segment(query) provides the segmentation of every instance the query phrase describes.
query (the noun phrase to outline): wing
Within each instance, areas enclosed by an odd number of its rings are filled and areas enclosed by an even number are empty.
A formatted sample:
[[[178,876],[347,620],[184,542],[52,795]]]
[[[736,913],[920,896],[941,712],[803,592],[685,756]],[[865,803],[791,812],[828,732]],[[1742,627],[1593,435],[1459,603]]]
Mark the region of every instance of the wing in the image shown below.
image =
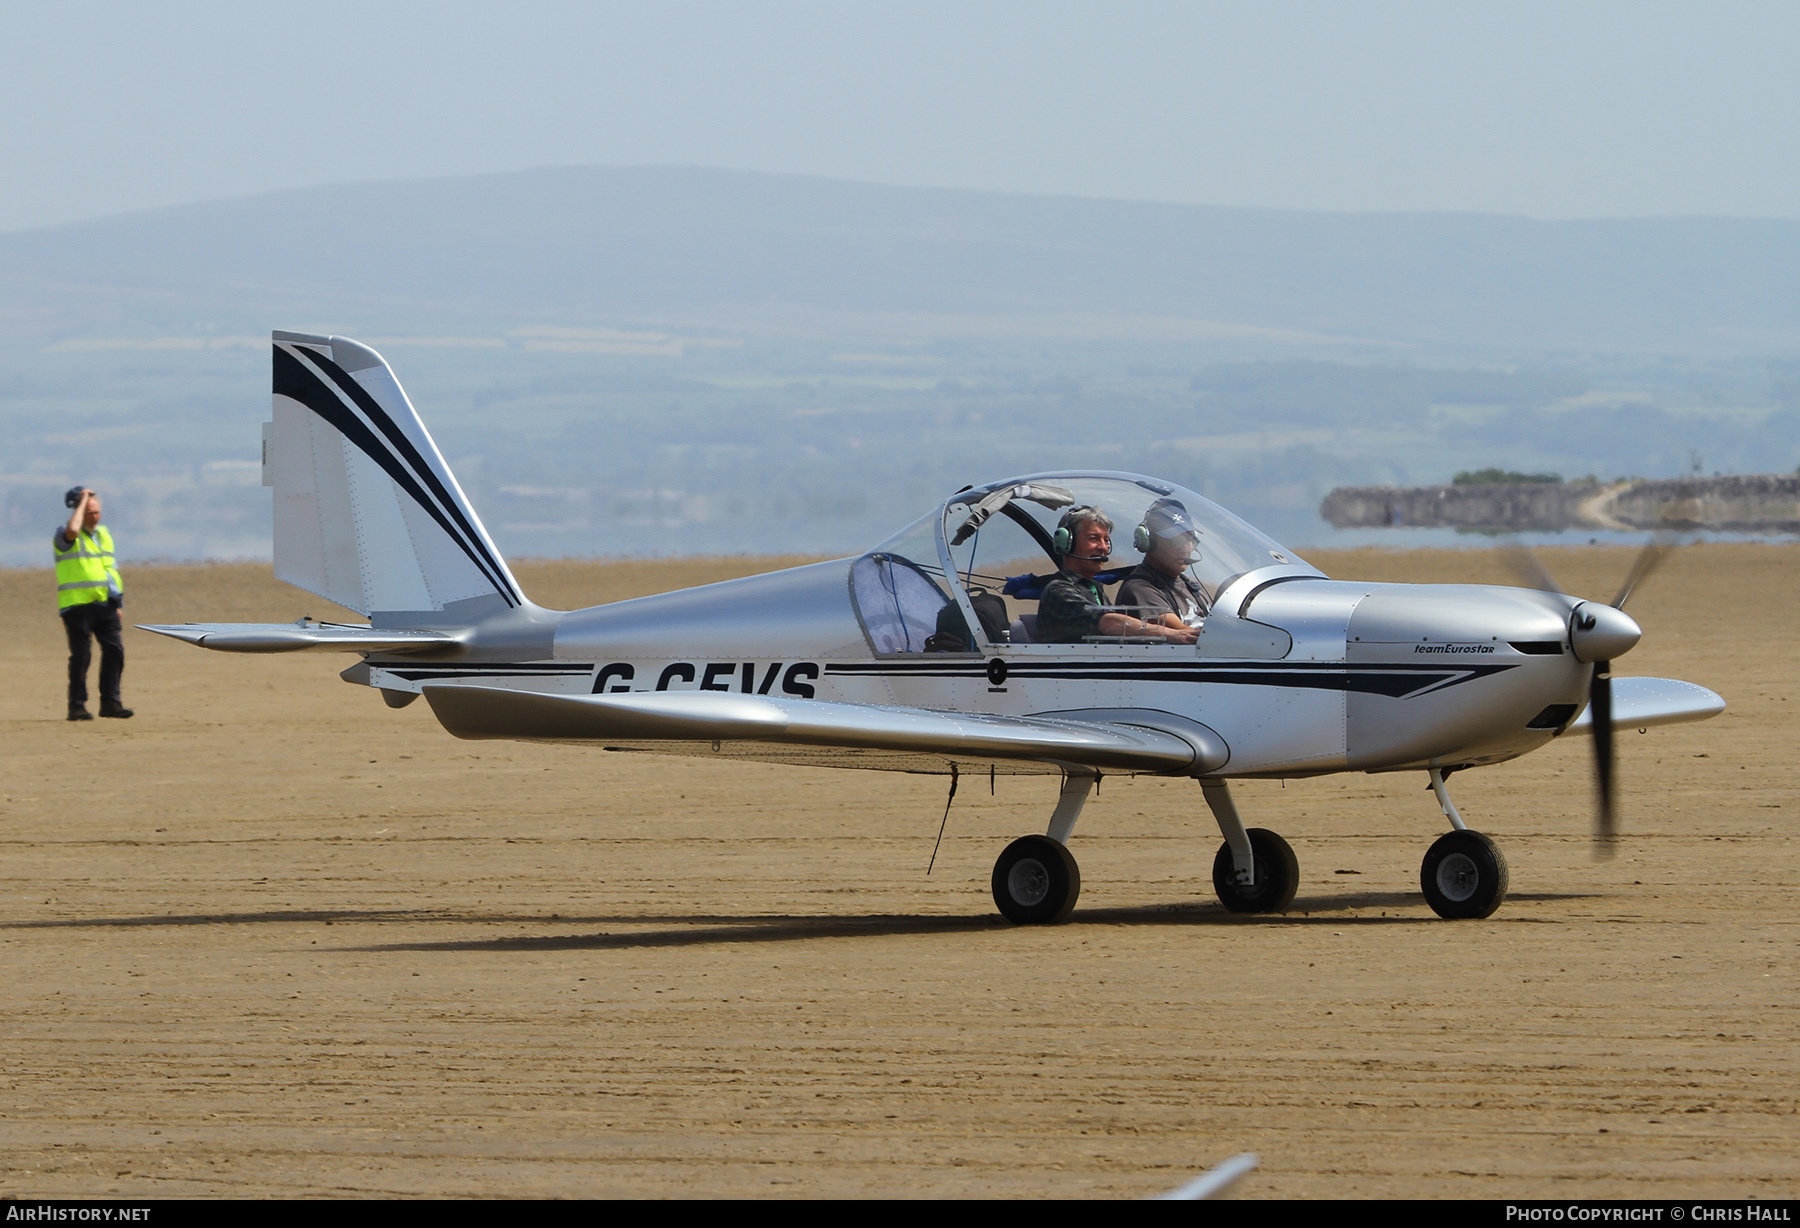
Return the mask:
[[[1166,713],[1113,709],[1029,717],[990,716],[896,707],[691,691],[619,695],[557,695],[461,684],[427,684],[422,690],[440,722],[455,736],[598,744],[608,749],[743,758],[788,763],[934,773],[990,765],[1007,772],[1055,772],[1078,766],[1108,771],[1198,775],[1217,771],[1229,757],[1225,743],[1207,727]]]
[[[379,630],[362,625],[317,623],[237,624],[194,623],[170,625],[140,625],[139,628],[214,650],[247,653],[266,653],[308,651],[400,652],[453,647],[460,642],[456,636],[437,631]]]
[[[1706,688],[1679,680],[1642,677],[1613,678],[1613,729],[1620,730],[1689,722],[1707,719],[1725,711],[1726,704],[1722,697]],[[1591,734],[1593,729],[1592,710],[1590,706],[1565,730],[1565,734]]]

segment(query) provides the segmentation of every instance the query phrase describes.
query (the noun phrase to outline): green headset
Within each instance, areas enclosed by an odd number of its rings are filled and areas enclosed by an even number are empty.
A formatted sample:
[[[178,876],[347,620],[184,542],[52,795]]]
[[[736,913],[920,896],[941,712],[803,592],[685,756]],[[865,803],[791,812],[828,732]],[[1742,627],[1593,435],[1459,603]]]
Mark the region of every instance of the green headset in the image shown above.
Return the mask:
[[[1089,515],[1098,513],[1098,509],[1090,505],[1077,505],[1069,509],[1062,515],[1052,538],[1052,548],[1058,556],[1068,557],[1073,549],[1074,543],[1072,525]],[[1112,556],[1107,555],[1091,561],[1105,561]]]
[[[1144,517],[1136,527],[1133,534],[1133,547],[1137,551],[1148,556],[1157,537],[1150,528],[1150,519],[1157,518],[1177,530],[1189,533],[1197,533],[1184,505],[1175,500],[1165,498],[1153,503],[1146,511]],[[1193,551],[1190,561],[1197,561],[1199,554]]]

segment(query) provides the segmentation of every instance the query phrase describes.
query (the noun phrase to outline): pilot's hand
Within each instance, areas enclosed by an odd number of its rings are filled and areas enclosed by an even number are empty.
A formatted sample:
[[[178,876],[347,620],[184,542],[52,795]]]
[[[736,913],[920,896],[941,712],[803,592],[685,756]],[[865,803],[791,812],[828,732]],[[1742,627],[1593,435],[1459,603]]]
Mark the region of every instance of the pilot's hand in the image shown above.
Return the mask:
[[[1165,642],[1175,644],[1192,644],[1197,642],[1198,630],[1181,624],[1171,625],[1160,620],[1154,621],[1145,620],[1142,624],[1142,633],[1159,637]]]

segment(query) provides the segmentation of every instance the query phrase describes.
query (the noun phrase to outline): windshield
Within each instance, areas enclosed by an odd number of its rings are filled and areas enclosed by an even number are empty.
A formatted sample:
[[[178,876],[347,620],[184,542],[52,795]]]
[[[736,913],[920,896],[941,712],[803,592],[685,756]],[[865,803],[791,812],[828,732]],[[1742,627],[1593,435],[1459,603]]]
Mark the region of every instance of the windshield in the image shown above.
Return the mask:
[[[1028,497],[1010,499],[950,550],[952,565],[971,584],[1001,588],[1027,564],[1038,573],[1055,570],[1059,564],[1053,541],[1058,524],[1070,505],[1056,506],[1054,496],[1044,497],[1044,491],[1066,492],[1075,507],[1095,507],[1113,521],[1111,569],[1115,572],[1144,563],[1149,552],[1177,567],[1198,585],[1208,602],[1236,576],[1271,565],[1305,564],[1279,544],[1234,515],[1191,490],[1153,479],[1118,475],[1047,474],[963,492],[952,499],[945,512],[946,537],[954,541],[984,502],[991,503],[1007,486],[1028,488]]]
[[[1094,507],[1112,521],[1112,558],[1098,580],[1109,608],[1117,609],[1117,588],[1136,566],[1155,566],[1191,580],[1201,597],[1191,621],[1198,619],[1220,591],[1240,574],[1273,566],[1308,566],[1278,543],[1197,493],[1173,484],[1127,474],[1050,473],[972,488],[954,495],[942,509],[914,523],[857,560],[852,569],[851,592],[870,643],[879,653],[979,651],[981,644],[1033,643],[1038,595],[1062,563],[1055,535],[1066,512]],[[946,554],[967,611],[945,575]]]

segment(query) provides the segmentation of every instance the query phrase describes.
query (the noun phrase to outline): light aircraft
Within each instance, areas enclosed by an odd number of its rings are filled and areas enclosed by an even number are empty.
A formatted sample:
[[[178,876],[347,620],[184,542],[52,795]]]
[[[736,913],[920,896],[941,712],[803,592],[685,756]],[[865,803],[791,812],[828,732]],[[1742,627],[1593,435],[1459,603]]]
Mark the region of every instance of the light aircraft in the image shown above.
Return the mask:
[[[1488,917],[1503,902],[1509,876],[1499,847],[1463,822],[1445,786],[1451,772],[1505,762],[1564,736],[1594,737],[1602,850],[1613,837],[1613,731],[1702,719],[1724,710],[1720,696],[1684,681],[1611,677],[1610,664],[1638,643],[1641,628],[1620,607],[1661,551],[1654,544],[1611,604],[1565,596],[1545,577],[1533,588],[1336,581],[1193,490],[1135,474],[1091,470],[1034,474],[967,487],[861,555],[564,613],[527,600],[393,374],[375,350],[345,337],[273,333],[273,421],[264,425],[264,483],[273,487],[275,575],[370,618],[368,624],[178,624],[145,628],[215,650],[246,653],[325,651],[360,655],[342,675],[401,707],[422,696],[454,736],[576,743],[609,750],[934,774],[959,775],[1040,773],[1061,778],[1047,833],[1023,835],[1000,852],[990,882],[997,907],[1014,923],[1051,923],[1069,916],[1081,887],[1069,841],[1084,803],[1106,772],[1194,778],[1224,837],[1213,864],[1213,886],[1226,908],[1243,914],[1284,911],[1300,882],[1294,851],[1277,833],[1242,822],[1228,782],[1349,772],[1424,772],[1451,829],[1428,848],[1420,873],[1425,899],[1444,918]],[[1186,513],[1186,573],[1203,595],[1193,644],[1119,634],[1040,642],[1036,599],[1064,559],[1069,511],[1098,507],[1144,552],[1153,503]]]

